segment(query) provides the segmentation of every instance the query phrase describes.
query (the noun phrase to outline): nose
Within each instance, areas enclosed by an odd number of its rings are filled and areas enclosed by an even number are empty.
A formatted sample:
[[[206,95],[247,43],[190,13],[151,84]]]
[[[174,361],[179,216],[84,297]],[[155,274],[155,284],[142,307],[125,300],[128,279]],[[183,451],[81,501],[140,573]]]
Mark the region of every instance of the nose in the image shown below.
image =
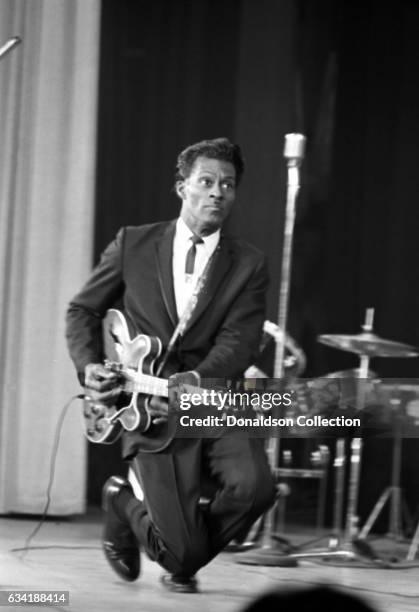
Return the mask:
[[[220,183],[216,182],[214,182],[210,193],[210,197],[220,199],[223,197],[223,192]]]

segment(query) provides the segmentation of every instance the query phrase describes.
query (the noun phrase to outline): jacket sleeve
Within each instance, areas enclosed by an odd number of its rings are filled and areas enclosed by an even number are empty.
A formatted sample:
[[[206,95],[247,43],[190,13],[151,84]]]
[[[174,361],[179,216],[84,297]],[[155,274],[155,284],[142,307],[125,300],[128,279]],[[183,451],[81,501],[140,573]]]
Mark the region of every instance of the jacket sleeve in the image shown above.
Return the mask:
[[[99,263],[93,271],[90,277],[79,293],[71,300],[66,315],[66,339],[70,355],[75,365],[79,379],[82,384],[84,380],[84,369],[87,364],[101,362],[103,358],[102,327],[102,320],[108,310],[123,293],[124,287],[121,264],[125,230],[121,229],[113,242],[109,244],[103,253]]]
[[[207,355],[195,369],[202,378],[233,378],[242,376],[246,368],[251,365],[258,354],[266,310],[266,294],[269,282],[266,260],[266,256],[261,256],[248,281],[237,296],[228,311],[219,330],[216,335],[214,345]]]

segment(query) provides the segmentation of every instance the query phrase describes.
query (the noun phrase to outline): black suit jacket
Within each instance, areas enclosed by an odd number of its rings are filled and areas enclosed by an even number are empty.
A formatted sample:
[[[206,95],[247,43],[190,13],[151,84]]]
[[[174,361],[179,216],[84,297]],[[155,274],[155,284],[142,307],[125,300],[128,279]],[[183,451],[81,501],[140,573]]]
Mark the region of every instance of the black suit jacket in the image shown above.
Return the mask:
[[[118,299],[123,299],[123,309],[132,335],[143,333],[159,337],[165,347],[171,338],[177,322],[172,270],[172,249],[176,221],[122,228],[115,239],[106,249],[88,281],[71,302],[67,314],[67,339],[70,353],[82,382],[85,365],[103,361],[103,353],[101,324],[108,308],[113,307]],[[265,299],[268,282],[266,259],[262,252],[242,240],[222,235],[205,287],[170,363],[170,371],[196,370],[204,378],[239,378],[257,355],[265,313]]]

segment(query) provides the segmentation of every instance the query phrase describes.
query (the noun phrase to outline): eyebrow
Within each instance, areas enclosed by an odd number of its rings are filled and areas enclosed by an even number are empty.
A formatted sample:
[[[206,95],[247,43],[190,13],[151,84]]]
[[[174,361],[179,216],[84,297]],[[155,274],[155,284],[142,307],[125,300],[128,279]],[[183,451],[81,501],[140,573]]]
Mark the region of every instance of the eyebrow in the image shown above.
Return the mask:
[[[213,172],[209,170],[203,170],[199,172],[198,171],[198,176],[203,176],[201,175],[207,174],[212,176],[216,176],[216,173]],[[222,176],[222,180],[228,180],[226,179],[232,180],[236,180],[236,177],[232,175],[227,175],[223,177]]]

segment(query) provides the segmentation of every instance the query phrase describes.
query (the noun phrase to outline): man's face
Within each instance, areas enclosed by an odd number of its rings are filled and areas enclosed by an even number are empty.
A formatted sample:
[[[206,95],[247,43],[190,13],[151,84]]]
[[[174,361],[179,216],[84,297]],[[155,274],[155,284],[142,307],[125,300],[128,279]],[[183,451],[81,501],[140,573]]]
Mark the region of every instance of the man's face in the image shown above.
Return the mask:
[[[181,216],[190,229],[198,235],[206,235],[212,233],[220,228],[230,211],[235,200],[236,190],[236,172],[233,164],[225,161],[203,157],[198,157],[193,165],[190,176],[176,184],[177,192],[182,200]]]

